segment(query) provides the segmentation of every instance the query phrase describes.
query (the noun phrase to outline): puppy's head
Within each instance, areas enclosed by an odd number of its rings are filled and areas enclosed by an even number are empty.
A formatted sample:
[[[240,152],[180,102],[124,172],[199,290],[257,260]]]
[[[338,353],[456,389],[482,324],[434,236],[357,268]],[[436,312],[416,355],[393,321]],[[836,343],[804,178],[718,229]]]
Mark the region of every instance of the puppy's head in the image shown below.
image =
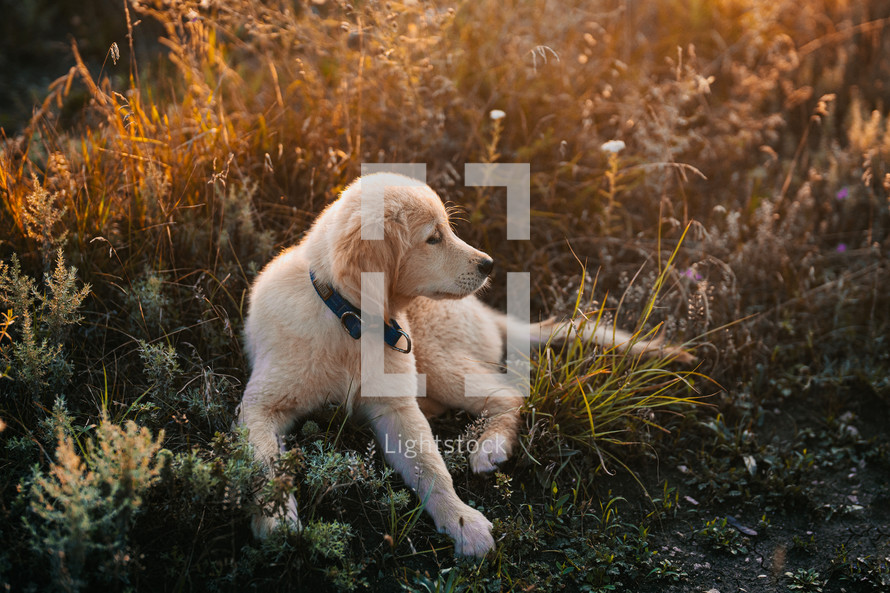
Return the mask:
[[[361,294],[361,272],[380,272],[384,274],[385,312],[404,306],[410,299],[420,296],[435,298],[460,298],[470,295],[485,285],[493,265],[492,259],[486,254],[470,246],[455,235],[449,223],[448,214],[438,195],[429,187],[414,180],[399,175],[384,173],[362,177],[344,190],[335,207],[334,218],[326,226],[329,237],[331,272],[335,284],[353,294]],[[366,237],[379,235],[382,228],[382,239],[374,240]]]

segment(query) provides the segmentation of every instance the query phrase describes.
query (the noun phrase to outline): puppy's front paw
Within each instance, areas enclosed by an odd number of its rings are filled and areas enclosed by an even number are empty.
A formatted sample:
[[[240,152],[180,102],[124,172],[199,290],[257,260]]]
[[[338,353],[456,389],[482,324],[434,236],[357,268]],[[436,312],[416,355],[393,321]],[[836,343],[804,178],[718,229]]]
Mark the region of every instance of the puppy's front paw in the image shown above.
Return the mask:
[[[492,435],[483,435],[482,440],[476,443],[477,447],[469,456],[469,460],[472,471],[476,473],[482,473],[494,471],[497,467],[497,465],[507,460],[510,456],[512,448],[512,444],[508,438],[498,432]]]
[[[494,540],[491,533],[492,525],[482,513],[462,503],[459,507],[454,509],[439,527],[439,531],[448,534],[454,541],[455,555],[462,556],[484,557],[494,547]]]

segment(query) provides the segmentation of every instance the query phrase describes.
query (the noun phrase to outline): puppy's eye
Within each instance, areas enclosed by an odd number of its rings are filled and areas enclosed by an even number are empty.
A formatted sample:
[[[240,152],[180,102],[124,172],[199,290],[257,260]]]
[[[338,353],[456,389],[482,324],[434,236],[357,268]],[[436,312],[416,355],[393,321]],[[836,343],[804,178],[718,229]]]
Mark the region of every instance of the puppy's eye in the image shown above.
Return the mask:
[[[438,233],[436,233],[432,235],[426,240],[426,243],[431,245],[435,245],[440,243],[442,239],[441,235]]]

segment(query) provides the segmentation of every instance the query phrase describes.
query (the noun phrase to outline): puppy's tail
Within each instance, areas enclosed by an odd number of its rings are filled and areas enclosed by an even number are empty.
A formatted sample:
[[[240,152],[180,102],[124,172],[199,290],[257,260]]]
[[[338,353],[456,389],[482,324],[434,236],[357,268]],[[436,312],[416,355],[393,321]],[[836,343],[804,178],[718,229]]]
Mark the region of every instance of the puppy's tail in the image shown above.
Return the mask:
[[[650,339],[639,339],[639,337],[617,328],[610,324],[591,320],[578,320],[558,321],[554,317],[529,326],[531,344],[563,343],[579,337],[582,341],[596,344],[605,350],[615,349],[620,351],[651,358],[660,357],[669,357],[683,364],[693,364],[697,360],[695,356],[681,348],[665,344],[661,335]],[[521,331],[514,325],[522,322],[512,318],[506,318],[506,325],[511,326],[511,331]]]

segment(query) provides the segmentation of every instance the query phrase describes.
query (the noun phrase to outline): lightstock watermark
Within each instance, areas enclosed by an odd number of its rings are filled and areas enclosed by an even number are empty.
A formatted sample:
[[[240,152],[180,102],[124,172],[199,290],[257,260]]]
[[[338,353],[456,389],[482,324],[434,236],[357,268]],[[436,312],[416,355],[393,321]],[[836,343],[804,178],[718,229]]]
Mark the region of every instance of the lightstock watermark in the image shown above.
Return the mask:
[[[497,453],[498,444],[497,440],[489,439],[479,441],[478,439],[461,436],[454,438],[442,438],[435,433],[431,439],[408,439],[399,434],[390,441],[390,435],[385,432],[382,443],[384,452],[390,454],[397,453],[408,459],[413,459],[419,455],[430,454],[437,452],[447,456],[453,453],[474,455],[479,454],[485,455]]]
[[[426,376],[411,369],[410,359],[395,356],[385,357],[383,307],[386,292],[384,272],[380,271],[362,272],[361,298],[362,302],[361,370],[362,397],[403,397],[407,395],[426,396]],[[507,272],[507,315],[516,322],[507,323],[506,348],[507,373],[490,373],[464,375],[464,392],[466,397],[488,397],[503,394],[528,396],[530,371],[530,276],[528,272]],[[530,168],[528,163],[466,163],[465,180],[467,187],[506,187],[507,240],[528,240],[530,236]],[[361,189],[361,240],[385,241],[384,193],[392,187],[377,183],[369,183]],[[376,173],[394,173],[404,176],[404,183],[395,187],[424,187],[426,183],[426,165],[422,163],[362,163],[361,178]]]

